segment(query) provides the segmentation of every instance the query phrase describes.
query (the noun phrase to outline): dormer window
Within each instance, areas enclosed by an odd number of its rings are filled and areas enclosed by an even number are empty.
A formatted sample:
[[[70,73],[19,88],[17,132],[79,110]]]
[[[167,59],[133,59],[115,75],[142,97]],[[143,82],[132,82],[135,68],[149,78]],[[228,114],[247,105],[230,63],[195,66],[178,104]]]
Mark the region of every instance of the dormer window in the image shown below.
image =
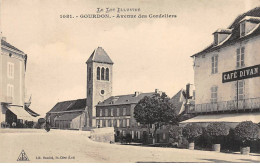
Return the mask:
[[[241,38],[243,36],[245,36],[245,30],[246,26],[245,25],[245,21],[241,23],[240,26],[240,34]]]
[[[219,29],[217,30],[213,33],[214,37],[214,45],[216,46],[222,43],[227,39],[228,39],[228,38],[232,32],[232,30],[230,29]]]
[[[242,37],[250,34],[256,30],[259,25],[260,21],[260,17],[245,16],[240,22],[240,37]]]

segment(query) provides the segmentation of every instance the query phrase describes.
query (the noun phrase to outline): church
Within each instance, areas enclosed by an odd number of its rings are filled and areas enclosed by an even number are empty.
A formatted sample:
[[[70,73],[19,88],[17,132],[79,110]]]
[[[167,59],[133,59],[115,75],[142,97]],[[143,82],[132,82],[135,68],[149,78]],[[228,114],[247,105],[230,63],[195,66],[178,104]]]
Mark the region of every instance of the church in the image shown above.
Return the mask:
[[[133,140],[139,142],[148,132],[148,128],[136,122],[134,116],[134,108],[141,99],[146,96],[151,96],[157,93],[163,93],[156,88],[153,92],[143,93],[137,91],[131,94],[112,96],[113,85],[113,62],[104,49],[98,46],[91,55],[87,61],[87,75],[86,98],[59,102],[46,114],[46,118],[50,123],[52,128],[63,129],[86,130],[90,130],[91,128],[104,127],[114,127],[116,136],[130,134]],[[186,100],[183,94],[184,90],[180,90],[171,100],[175,106],[178,114],[185,112],[185,104]],[[167,142],[169,138],[168,135],[168,130],[166,126],[163,126],[157,133],[156,138],[157,142]]]

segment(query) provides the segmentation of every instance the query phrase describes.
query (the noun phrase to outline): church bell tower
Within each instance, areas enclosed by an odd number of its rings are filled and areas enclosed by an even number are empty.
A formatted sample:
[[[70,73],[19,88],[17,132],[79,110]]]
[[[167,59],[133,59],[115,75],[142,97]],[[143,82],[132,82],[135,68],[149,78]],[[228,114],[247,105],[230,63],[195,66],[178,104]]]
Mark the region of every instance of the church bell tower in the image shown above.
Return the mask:
[[[89,58],[86,63],[87,65],[87,87],[86,91],[87,95],[87,103],[86,112],[87,116],[86,125],[88,127],[96,127],[96,106],[98,103],[103,101],[111,96],[112,96],[112,71],[113,63],[109,56],[108,55],[102,47],[98,47],[98,48],[94,50],[94,51]]]

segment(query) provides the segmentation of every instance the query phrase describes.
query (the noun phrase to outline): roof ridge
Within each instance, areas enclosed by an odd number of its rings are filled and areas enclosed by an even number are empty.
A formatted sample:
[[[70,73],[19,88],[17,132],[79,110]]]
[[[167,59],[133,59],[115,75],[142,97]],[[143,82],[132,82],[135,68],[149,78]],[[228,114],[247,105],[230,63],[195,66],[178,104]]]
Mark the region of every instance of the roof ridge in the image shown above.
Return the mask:
[[[58,102],[57,104],[60,103],[69,102],[70,101],[74,101],[86,99],[88,98],[82,98],[80,99],[68,100]]]
[[[110,96],[112,97],[116,97],[125,96],[134,95],[134,93],[131,94],[121,95]],[[148,92],[142,93],[142,92],[138,95],[145,94],[156,93],[154,92]]]

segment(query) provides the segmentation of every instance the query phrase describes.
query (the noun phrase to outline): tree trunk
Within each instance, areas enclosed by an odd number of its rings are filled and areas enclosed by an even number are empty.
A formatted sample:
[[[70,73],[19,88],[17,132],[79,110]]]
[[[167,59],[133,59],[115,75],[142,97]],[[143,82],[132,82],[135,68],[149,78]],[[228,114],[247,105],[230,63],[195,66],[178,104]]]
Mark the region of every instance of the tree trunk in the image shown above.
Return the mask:
[[[156,134],[157,128],[155,127],[153,134],[153,144],[157,143],[156,142]]]

